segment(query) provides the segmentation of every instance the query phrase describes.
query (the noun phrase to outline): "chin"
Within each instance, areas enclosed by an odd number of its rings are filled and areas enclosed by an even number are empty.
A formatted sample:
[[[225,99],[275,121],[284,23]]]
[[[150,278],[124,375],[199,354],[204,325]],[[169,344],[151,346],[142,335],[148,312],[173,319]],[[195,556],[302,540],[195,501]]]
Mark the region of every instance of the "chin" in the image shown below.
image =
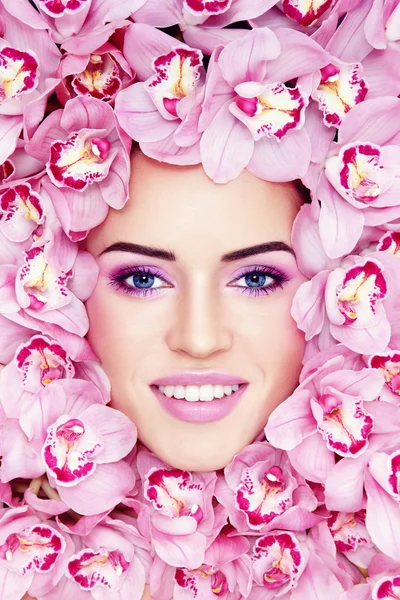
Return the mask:
[[[155,446],[149,443],[142,441],[144,445],[160,459],[171,467],[182,470],[194,472],[199,472],[214,471],[225,468],[231,461],[236,453],[240,451],[240,447],[236,451],[228,454],[226,450],[222,456],[220,449],[213,451],[211,449],[206,453],[199,453],[199,448],[186,448],[182,449],[178,452],[176,448],[166,448]]]

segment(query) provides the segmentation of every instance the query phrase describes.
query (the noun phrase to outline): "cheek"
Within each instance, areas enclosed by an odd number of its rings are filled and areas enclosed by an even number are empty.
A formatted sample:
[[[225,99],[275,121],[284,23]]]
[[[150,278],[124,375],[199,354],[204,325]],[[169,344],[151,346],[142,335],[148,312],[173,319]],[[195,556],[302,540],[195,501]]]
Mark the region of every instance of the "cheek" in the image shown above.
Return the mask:
[[[119,366],[123,367],[122,357],[127,357],[132,348],[128,342],[134,328],[134,323],[132,323],[132,315],[127,303],[119,301],[104,290],[104,286],[98,285],[90,298],[86,303],[86,308],[89,320],[89,329],[86,337],[99,358],[105,370],[110,377]]]
[[[268,311],[258,317],[259,329],[257,339],[257,344],[254,348],[256,361],[265,378],[265,384],[278,403],[283,400],[286,395],[290,395],[298,383],[298,378],[302,367],[302,363],[305,347],[305,333],[298,329],[297,325],[290,313],[293,297],[293,293],[277,296],[268,305]]]

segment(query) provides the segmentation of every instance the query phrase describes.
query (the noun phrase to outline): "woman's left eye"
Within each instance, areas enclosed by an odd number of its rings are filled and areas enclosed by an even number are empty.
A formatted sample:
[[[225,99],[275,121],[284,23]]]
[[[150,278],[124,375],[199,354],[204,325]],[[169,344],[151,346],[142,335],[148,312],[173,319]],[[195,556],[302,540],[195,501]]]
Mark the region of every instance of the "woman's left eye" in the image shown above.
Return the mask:
[[[123,269],[116,274],[111,276],[109,284],[119,290],[132,295],[146,296],[156,293],[158,289],[165,287],[164,285],[152,286],[157,278],[165,283],[165,280],[159,272],[153,271],[146,267],[139,266],[134,268]],[[269,293],[273,291],[277,288],[283,288],[283,284],[290,279],[284,273],[274,268],[257,266],[249,268],[238,276],[233,282],[235,283],[244,280],[245,285],[234,285],[230,284],[230,287],[237,287],[242,288],[241,292],[256,296],[263,293]]]
[[[283,288],[283,284],[290,279],[284,274],[284,273],[274,268],[257,266],[258,267],[252,267],[243,273],[236,279],[233,281],[237,282],[243,279],[245,281],[245,285],[233,286],[243,288],[241,292],[257,296],[260,294],[268,294],[278,288]]]

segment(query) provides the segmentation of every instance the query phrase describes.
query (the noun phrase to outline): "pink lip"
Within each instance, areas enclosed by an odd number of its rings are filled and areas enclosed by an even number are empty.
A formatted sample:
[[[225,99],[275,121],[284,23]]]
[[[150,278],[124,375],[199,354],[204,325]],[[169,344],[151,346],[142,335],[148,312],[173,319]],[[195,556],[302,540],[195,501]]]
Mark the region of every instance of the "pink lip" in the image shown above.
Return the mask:
[[[152,382],[151,385],[161,386],[166,385],[197,385],[199,386],[208,384],[223,385],[244,384],[249,382],[236,376],[225,373],[211,372],[210,371],[201,373],[189,372],[176,373],[165,377],[160,378]]]
[[[190,422],[209,422],[223,419],[232,411],[239,401],[244,392],[248,386],[246,385],[241,386],[237,391],[228,396],[210,401],[202,401],[190,402],[182,399],[169,398],[159,391],[158,388],[152,385],[151,388],[165,410],[175,417],[183,421]]]

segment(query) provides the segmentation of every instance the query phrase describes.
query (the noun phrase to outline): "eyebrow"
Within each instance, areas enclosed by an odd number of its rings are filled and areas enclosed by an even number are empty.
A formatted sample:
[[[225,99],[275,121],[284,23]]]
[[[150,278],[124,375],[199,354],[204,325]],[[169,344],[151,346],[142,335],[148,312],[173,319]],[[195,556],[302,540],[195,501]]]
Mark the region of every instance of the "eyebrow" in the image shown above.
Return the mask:
[[[170,261],[176,261],[176,255],[171,251],[155,247],[151,247],[139,244],[127,242],[118,242],[109,246],[101,252],[99,256],[114,251],[134,253],[154,258]],[[258,254],[279,251],[285,251],[295,256],[294,249],[284,242],[278,241],[263,243],[233,251],[223,255],[220,260],[223,262],[231,262]]]

